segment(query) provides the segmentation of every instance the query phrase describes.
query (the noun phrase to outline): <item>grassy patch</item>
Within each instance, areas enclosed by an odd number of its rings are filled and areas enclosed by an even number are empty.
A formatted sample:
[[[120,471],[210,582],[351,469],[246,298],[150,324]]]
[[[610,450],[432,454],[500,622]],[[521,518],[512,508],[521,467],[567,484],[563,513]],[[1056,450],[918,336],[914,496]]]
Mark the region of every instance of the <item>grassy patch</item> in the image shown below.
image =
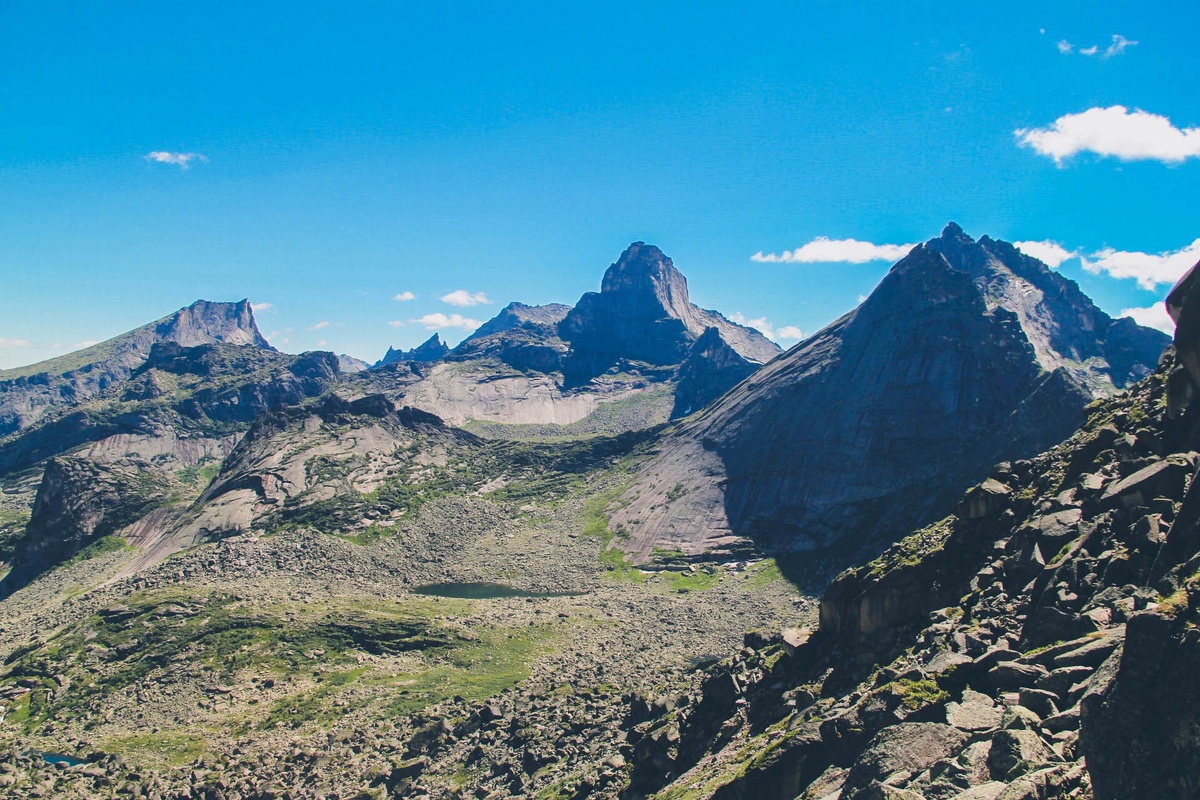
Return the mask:
[[[1172,616],[1176,616],[1188,608],[1190,599],[1186,587],[1181,587],[1169,596],[1160,596],[1157,600],[1161,612]]]
[[[752,588],[762,588],[785,579],[775,559],[769,558],[754,568],[753,572],[746,576],[747,585]]]
[[[313,669],[318,662],[325,671],[352,668],[359,652],[383,657],[414,652],[429,655],[477,645],[444,629],[433,617],[462,606],[421,601],[401,604],[336,604],[273,608],[256,605],[249,608],[226,596],[192,597],[181,591],[168,590],[138,595],[66,629],[46,642],[12,654],[10,673],[0,680],[0,686],[32,679],[40,685],[29,694],[29,709],[20,721],[30,727],[57,716],[77,716],[103,708],[107,696],[145,681],[173,680],[174,671],[203,667],[222,683],[234,684],[245,671],[287,676]],[[62,675],[71,682],[71,692],[61,695],[50,675]]]
[[[106,553],[129,549],[128,545],[123,538],[115,535],[109,535],[101,538],[86,546],[72,557],[66,564],[72,564],[91,559]]]
[[[877,580],[896,570],[911,568],[922,563],[933,554],[940,551],[949,537],[951,532],[953,517],[948,517],[940,521],[910,535],[888,549],[880,556],[856,571],[860,573],[865,570],[871,578]]]
[[[915,710],[947,701],[951,696],[934,681],[929,679],[907,679],[894,682],[890,686],[893,693],[899,696],[904,706],[911,710]]]
[[[205,738],[199,734],[189,734],[163,731],[151,734],[139,734],[114,737],[104,742],[102,748],[106,752],[121,755],[133,763],[143,763],[149,760],[175,767],[187,765],[208,752],[208,748]]]
[[[678,592],[689,592],[702,591],[716,586],[723,579],[723,571],[718,568],[711,571],[705,570],[700,570],[694,573],[680,573],[670,572],[664,574],[664,581],[671,590]]]
[[[373,524],[356,534],[341,535],[340,537],[346,541],[361,546],[368,546],[379,542],[390,537],[394,534],[393,528]]]

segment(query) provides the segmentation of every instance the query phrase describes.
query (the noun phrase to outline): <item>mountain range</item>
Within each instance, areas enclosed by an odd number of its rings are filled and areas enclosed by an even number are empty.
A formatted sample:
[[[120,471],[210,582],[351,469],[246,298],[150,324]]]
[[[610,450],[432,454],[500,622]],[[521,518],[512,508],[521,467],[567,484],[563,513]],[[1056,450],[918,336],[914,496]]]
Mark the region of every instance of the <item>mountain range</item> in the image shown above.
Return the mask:
[[[72,355],[0,375],[0,787],[86,798],[101,790],[160,797],[354,797],[723,798],[957,800],[1075,797],[1189,796],[1165,765],[1198,763],[1189,698],[1197,550],[1190,484],[1196,465],[1196,303],[1188,276],[1171,295],[1176,339],[1101,312],[1071,281],[1006,242],[971,238],[954,224],[898,261],[860,306],[785,353],[758,332],[691,303],[685,277],[656,246],[634,242],[574,306],[511,304],[452,349],[436,335],[410,351],[391,349],[374,365],[331,353],[280,354],[258,332],[249,303],[197,303],[162,320]]]

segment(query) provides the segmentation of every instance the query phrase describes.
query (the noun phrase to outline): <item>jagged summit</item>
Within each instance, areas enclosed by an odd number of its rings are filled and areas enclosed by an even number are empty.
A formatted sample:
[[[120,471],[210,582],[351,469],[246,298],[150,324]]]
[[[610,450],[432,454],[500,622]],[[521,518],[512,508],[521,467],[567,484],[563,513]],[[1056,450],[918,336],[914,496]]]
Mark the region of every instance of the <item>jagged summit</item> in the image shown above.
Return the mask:
[[[26,427],[52,408],[75,405],[94,396],[116,381],[125,379],[147,359],[153,344],[170,342],[186,347],[215,343],[250,346],[275,351],[258,329],[249,300],[235,302],[217,302],[200,300],[161,319],[82,350],[25,367],[0,372],[0,436]]]
[[[1095,397],[1110,394],[1113,387],[1123,388],[1148,375],[1155,363],[1146,354],[1161,352],[1168,340],[1165,334],[1133,324],[1131,320],[1114,320],[1101,310],[1080,290],[1077,284],[1009,243],[984,236],[975,241],[952,221],[938,238],[929,240],[924,246],[944,255],[949,265],[970,275],[977,285],[989,310],[999,307],[1015,314],[1024,334],[1033,347],[1040,367],[1048,371],[1065,368],[1070,378]]]
[[[417,347],[407,351],[399,350],[390,347],[384,357],[374,367],[406,362],[433,362],[442,359],[450,352],[450,348],[440,337],[439,333],[434,333],[431,337]]]

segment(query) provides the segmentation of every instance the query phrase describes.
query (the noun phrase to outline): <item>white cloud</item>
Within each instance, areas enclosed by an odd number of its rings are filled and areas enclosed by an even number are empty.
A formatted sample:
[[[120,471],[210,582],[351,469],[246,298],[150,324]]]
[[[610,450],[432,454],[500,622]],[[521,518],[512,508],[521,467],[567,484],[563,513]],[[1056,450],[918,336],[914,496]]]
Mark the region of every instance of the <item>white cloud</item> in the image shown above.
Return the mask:
[[[1051,241],[1018,241],[1013,244],[1024,253],[1043,262],[1053,268],[1057,268],[1065,261],[1079,256],[1078,252],[1068,250],[1057,242]]]
[[[440,300],[448,304],[458,307],[468,307],[477,305],[488,304],[492,302],[483,292],[478,292],[472,293],[462,289],[454,291],[442,296]]]
[[[741,312],[737,312],[729,316],[731,321],[744,326],[752,328],[757,330],[769,339],[775,339],[775,332],[774,328],[768,320],[764,317],[753,319],[748,319]]]
[[[397,328],[406,326],[404,322],[400,320],[391,320],[388,324],[392,327],[397,327]]]
[[[850,263],[859,264],[874,261],[894,261],[904,257],[916,245],[910,244],[887,244],[879,245],[853,239],[834,240],[826,237],[818,237],[800,247],[778,254],[765,254],[761,251],[750,257],[752,261],[764,263]]]
[[[321,330],[328,328],[332,325],[328,320],[323,320],[318,322],[313,325],[309,326],[308,330],[312,331]]]
[[[1123,54],[1127,48],[1137,45],[1139,42],[1118,34],[1112,34],[1111,43],[1102,51],[1098,45],[1093,45],[1086,47],[1077,47],[1065,39],[1058,41],[1056,45],[1059,52],[1065,55],[1075,52],[1081,55],[1106,59]]]
[[[1155,160],[1167,163],[1179,163],[1190,157],[1200,157],[1200,128],[1176,128],[1168,118],[1139,110],[1130,111],[1124,106],[1117,105],[1106,108],[1093,107],[1081,113],[1064,115],[1047,128],[1019,129],[1014,132],[1020,146],[1033,148],[1039,154],[1051,157],[1060,165],[1064,159],[1082,152],[1092,152],[1102,156],[1113,156],[1124,161]]]
[[[416,299],[416,295],[410,291],[403,291],[393,296],[393,300],[400,302],[407,302]]]
[[[1193,265],[1200,261],[1200,238],[1180,250],[1154,254],[1134,251],[1119,251],[1109,248],[1102,250],[1083,260],[1084,269],[1093,274],[1105,273],[1114,278],[1134,278],[1142,289],[1154,290],[1160,284],[1173,284]]]
[[[253,311],[258,312],[270,311],[274,307],[272,303],[268,302],[263,302],[261,303],[251,303],[251,307]]]
[[[1118,316],[1131,318],[1138,324],[1160,330],[1170,335],[1174,333],[1175,324],[1166,311],[1165,304],[1160,302],[1146,308],[1131,308],[1123,309]]]
[[[85,340],[72,344],[71,346],[73,350],[83,349],[100,343],[102,340]]]
[[[181,153],[166,151],[152,151],[143,157],[148,161],[178,165],[182,169],[187,170],[193,161],[200,162],[208,162],[207,157],[199,153]]]
[[[35,346],[33,342],[25,339],[15,339],[0,337],[0,349],[7,349],[30,348]]]
[[[472,331],[481,325],[482,321],[467,318],[457,313],[449,315],[438,312],[425,315],[410,322],[421,324],[428,330],[436,330],[448,328],[460,328],[464,330]]]
[[[800,328],[795,326],[783,326],[777,329],[764,317],[748,319],[740,311],[729,316],[730,320],[738,324],[755,329],[771,340],[778,341],[797,341],[803,338],[803,334]]]
[[[1122,54],[1129,47],[1137,45],[1139,41],[1130,40],[1123,36],[1118,34],[1113,34],[1111,43],[1108,48],[1104,51],[1103,57],[1108,58]]]
[[[326,340],[322,339],[316,343],[318,347],[322,347],[327,346],[328,342]]]

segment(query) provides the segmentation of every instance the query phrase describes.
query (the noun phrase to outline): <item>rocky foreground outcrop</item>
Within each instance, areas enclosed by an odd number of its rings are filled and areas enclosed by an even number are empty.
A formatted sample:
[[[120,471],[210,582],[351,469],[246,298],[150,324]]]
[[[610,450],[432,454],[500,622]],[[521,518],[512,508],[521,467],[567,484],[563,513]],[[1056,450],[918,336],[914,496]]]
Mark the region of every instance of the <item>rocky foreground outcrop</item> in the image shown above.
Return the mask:
[[[99,394],[114,384],[126,379],[145,361],[155,343],[170,342],[186,347],[214,343],[248,345],[273,350],[258,329],[248,300],[231,303],[200,300],[162,319],[74,353],[22,368],[0,371],[0,437],[28,427],[48,412],[61,407],[78,405]]]
[[[1200,494],[1200,406],[1192,402],[1200,383],[1200,338],[1182,322],[1200,311],[1200,293],[1184,292],[1171,309],[1180,323],[1175,348],[1166,352],[1155,372],[1124,395],[1090,404],[1086,424],[1061,445],[1033,459],[997,464],[988,479],[968,491],[949,517],[902,540],[872,562],[839,575],[821,600],[819,629],[776,637],[747,635],[746,650],[711,671],[702,698],[682,713],[640,726],[642,751],[627,797],[806,798],[925,800],[1194,798],[1200,787],[1200,709],[1194,676],[1200,665]]]
[[[1062,440],[1083,421],[1082,407],[1148,374],[1168,340],[1163,334],[1103,314],[1073,283],[1007,244],[984,237],[976,242],[951,223],[941,237],[918,247],[894,266],[867,300],[853,311],[754,373],[666,439],[659,460],[646,466],[613,521],[631,534],[625,550],[641,560],[656,547],[698,552],[703,549],[692,533],[749,537],[770,551],[843,550],[842,558],[873,551],[935,517],[999,460],[1026,458]],[[718,501],[703,508],[696,503],[713,481],[708,474],[679,474],[673,465],[692,463],[700,450],[720,463]]]

